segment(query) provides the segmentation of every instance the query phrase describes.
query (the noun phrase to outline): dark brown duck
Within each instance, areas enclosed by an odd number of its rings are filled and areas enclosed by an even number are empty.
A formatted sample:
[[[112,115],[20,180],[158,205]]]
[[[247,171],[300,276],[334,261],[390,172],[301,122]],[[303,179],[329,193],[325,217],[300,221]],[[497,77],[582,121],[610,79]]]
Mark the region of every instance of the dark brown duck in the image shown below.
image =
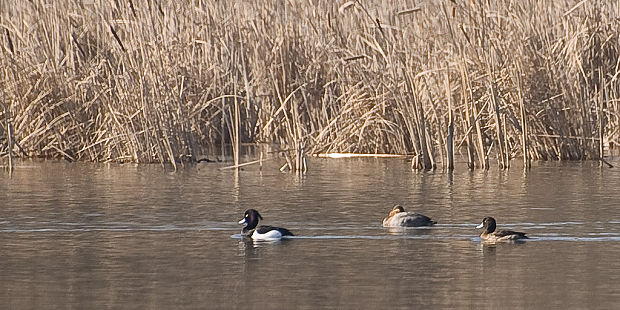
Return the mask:
[[[483,242],[492,242],[513,241],[527,239],[526,233],[513,231],[509,230],[496,230],[496,220],[492,217],[485,217],[482,222],[475,228],[484,228],[484,230],[480,236]]]

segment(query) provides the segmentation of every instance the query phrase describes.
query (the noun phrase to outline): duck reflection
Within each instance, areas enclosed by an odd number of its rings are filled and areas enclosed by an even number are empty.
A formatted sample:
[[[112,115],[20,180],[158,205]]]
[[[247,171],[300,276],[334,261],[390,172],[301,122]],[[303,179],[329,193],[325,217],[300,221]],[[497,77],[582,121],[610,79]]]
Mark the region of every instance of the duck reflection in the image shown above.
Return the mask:
[[[280,251],[282,247],[289,243],[288,241],[284,240],[281,241],[277,240],[271,240],[267,241],[263,240],[255,240],[248,238],[242,238],[238,243],[238,247],[240,255],[250,259],[254,258],[258,258],[262,251],[271,255],[271,253]]]
[[[406,236],[404,235],[417,236],[423,236],[430,235],[432,231],[432,229],[427,228],[423,228],[401,227],[385,227],[384,230],[388,232],[391,235]]]

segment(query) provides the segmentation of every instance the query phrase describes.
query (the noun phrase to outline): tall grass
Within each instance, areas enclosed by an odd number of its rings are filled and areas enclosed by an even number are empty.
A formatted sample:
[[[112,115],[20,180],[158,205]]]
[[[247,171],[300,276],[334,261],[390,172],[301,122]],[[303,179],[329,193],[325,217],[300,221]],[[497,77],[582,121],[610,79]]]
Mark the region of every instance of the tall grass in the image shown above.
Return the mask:
[[[565,160],[601,158],[604,146],[618,144],[620,128],[620,59],[620,4],[616,1],[508,1],[425,1],[413,6],[411,1],[218,1],[6,0],[0,2],[0,120],[6,130],[10,123],[18,156],[59,157],[74,160],[176,164],[196,160],[199,156],[220,153],[221,145],[232,145],[237,155],[240,143],[267,143],[291,158],[290,169],[305,170],[304,154],[340,152],[410,154],[413,167],[429,169],[439,164],[448,167],[453,154],[473,167],[489,168],[489,158],[495,158],[501,167],[507,167],[513,157],[521,157],[525,160]],[[5,154],[9,138],[5,129],[0,137]]]

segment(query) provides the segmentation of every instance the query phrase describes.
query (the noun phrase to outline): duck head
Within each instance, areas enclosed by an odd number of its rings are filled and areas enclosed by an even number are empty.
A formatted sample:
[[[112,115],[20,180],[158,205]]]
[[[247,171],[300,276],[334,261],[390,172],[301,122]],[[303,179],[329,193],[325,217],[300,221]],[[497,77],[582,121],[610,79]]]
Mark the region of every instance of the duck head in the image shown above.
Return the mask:
[[[482,222],[482,223],[475,227],[478,228],[484,228],[485,230],[485,232],[490,233],[494,232],[496,228],[496,222],[494,218],[492,217],[485,217]]]
[[[398,213],[403,212],[404,212],[404,208],[403,207],[399,205],[395,205],[391,211],[390,212],[388,216],[389,217],[391,217]]]
[[[249,209],[244,212],[244,218],[237,223],[242,224],[246,224],[246,225],[243,230],[243,231],[247,231],[255,228],[258,224],[259,220],[263,219],[261,215],[256,210],[252,209]]]

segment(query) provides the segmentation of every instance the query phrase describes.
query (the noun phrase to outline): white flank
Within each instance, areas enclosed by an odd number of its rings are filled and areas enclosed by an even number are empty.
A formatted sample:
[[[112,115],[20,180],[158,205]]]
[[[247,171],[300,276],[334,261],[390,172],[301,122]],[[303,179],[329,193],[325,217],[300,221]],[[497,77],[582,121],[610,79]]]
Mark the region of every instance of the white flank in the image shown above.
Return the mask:
[[[278,230],[272,230],[262,234],[261,234],[256,231],[255,230],[252,236],[252,239],[257,240],[277,240],[281,239],[282,235]]]

